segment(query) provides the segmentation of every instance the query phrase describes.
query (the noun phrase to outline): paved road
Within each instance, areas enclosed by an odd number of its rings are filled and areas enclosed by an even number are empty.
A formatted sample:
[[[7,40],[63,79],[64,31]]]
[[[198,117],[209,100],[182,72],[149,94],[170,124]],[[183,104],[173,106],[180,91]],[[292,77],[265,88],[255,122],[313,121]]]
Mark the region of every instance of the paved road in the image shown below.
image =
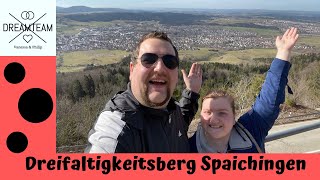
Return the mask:
[[[269,153],[308,153],[306,152],[313,153],[320,153],[320,128],[302,133],[277,140],[266,143],[266,152]],[[290,124],[274,126],[269,132],[269,134],[271,134],[275,132],[282,131],[291,128],[298,127],[302,125],[304,125],[311,124],[316,122],[320,122],[320,119],[316,120],[315,120],[304,122],[294,123]]]

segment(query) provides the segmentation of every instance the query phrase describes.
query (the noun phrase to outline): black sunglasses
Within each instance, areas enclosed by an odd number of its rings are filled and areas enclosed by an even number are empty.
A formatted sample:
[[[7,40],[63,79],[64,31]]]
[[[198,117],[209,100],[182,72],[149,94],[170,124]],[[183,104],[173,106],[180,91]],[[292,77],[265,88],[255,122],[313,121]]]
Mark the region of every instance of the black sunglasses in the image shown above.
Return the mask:
[[[172,55],[168,55],[168,54],[161,57],[160,57],[156,54],[152,53],[145,53],[140,57],[141,61],[141,63],[144,67],[149,68],[156,62],[157,62],[158,59],[161,58],[164,64],[167,68],[172,70],[179,66],[179,61],[177,57]]]

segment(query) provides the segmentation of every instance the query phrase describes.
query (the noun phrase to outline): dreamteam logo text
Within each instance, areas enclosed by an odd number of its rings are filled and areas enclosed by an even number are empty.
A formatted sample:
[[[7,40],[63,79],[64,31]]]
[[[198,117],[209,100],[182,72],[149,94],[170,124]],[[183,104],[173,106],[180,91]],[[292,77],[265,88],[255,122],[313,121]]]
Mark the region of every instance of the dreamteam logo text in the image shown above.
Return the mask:
[[[25,11],[21,12],[20,17],[9,13],[10,16],[16,20],[16,22],[12,23],[4,23],[3,26],[3,32],[21,32],[11,39],[9,43],[10,43],[19,37],[22,36],[23,40],[27,43],[28,43],[35,37],[37,37],[45,43],[47,43],[40,35],[41,32],[53,31],[53,24],[41,23],[40,20],[42,20],[46,15],[46,13],[41,16],[37,15],[32,11]]]

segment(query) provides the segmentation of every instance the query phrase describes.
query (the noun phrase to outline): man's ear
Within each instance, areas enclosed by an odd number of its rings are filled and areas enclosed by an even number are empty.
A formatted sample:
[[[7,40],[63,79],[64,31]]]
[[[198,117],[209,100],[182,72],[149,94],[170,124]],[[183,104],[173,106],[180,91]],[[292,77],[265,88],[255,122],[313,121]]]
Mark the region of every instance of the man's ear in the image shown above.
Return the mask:
[[[129,79],[131,82],[131,77],[133,72],[134,64],[133,62],[130,62],[129,66],[130,72]]]

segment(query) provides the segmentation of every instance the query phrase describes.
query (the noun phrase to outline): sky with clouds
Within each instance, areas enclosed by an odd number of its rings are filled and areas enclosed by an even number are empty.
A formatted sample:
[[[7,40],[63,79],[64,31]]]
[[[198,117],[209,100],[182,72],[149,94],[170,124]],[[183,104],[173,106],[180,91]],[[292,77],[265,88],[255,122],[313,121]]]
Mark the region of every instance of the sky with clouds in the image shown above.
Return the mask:
[[[110,8],[138,9],[151,8],[186,8],[209,9],[256,9],[279,10],[290,10],[313,11],[320,11],[320,0],[56,0],[56,5],[64,7],[77,6],[99,7]]]

